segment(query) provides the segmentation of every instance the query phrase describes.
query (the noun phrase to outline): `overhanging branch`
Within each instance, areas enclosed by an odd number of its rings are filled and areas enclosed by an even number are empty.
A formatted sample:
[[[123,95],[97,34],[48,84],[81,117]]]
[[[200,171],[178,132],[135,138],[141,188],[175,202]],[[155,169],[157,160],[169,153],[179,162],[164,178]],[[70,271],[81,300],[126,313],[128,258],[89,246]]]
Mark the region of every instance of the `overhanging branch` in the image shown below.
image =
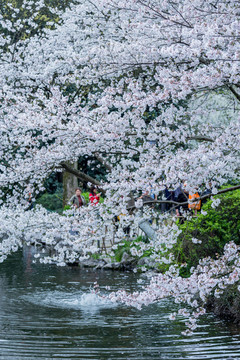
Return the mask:
[[[229,86],[229,88],[230,90],[237,99],[239,102],[240,100],[240,94],[232,87],[234,86]]]
[[[64,162],[62,164],[61,162],[61,167],[66,171],[74,175],[81,180],[85,182],[89,182],[97,186],[101,186],[101,183],[92,177],[84,173],[83,172],[76,169],[75,169]]]

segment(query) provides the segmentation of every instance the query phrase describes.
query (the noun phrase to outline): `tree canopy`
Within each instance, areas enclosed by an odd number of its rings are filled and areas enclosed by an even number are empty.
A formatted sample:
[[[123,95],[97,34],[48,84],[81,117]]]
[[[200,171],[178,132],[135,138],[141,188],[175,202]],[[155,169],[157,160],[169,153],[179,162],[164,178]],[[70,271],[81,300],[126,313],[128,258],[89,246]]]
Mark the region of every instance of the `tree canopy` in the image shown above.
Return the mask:
[[[57,10],[41,0],[33,2],[22,2],[22,6],[33,14],[27,21],[34,31],[24,28],[27,36],[20,36],[19,32],[23,27],[21,19],[14,21],[19,11],[15,3],[5,2],[5,6],[12,10],[12,19],[2,15],[0,19],[1,70],[0,89],[0,120],[1,142],[0,179],[2,206],[0,210],[3,221],[1,232],[8,235],[1,245],[1,259],[20,245],[22,237],[31,243],[40,239],[55,246],[57,254],[54,260],[63,263],[84,256],[91,250],[88,242],[111,235],[112,221],[116,215],[125,214],[124,222],[136,227],[142,215],[141,209],[132,214],[127,211],[130,194],[147,189],[157,194],[166,188],[174,189],[184,180],[187,184],[187,191],[194,193],[196,188],[212,183],[212,193],[216,194],[219,187],[229,181],[238,181],[240,165],[239,107],[240,93],[239,5],[237,1],[167,0],[160,1],[150,0],[78,0],[66,7]],[[72,218],[55,214],[50,214],[40,208],[24,213],[28,193],[36,194],[43,189],[43,181],[53,170],[60,171],[67,168],[69,162],[77,161],[80,156],[96,157],[107,169],[106,181],[102,183],[80,171],[76,174],[79,178],[100,185],[105,194],[104,203],[98,206],[98,213],[90,206],[83,210],[78,225],[81,230],[81,242],[74,241],[68,231]],[[43,29],[37,25],[39,10],[47,7],[55,20],[46,21]],[[157,230],[159,244],[173,240],[172,232],[164,232],[160,226]],[[64,244],[56,241],[56,237],[64,233]],[[108,225],[109,232],[106,236],[104,225]],[[149,213],[150,209],[144,208],[143,212]],[[124,234],[119,230],[119,238]]]

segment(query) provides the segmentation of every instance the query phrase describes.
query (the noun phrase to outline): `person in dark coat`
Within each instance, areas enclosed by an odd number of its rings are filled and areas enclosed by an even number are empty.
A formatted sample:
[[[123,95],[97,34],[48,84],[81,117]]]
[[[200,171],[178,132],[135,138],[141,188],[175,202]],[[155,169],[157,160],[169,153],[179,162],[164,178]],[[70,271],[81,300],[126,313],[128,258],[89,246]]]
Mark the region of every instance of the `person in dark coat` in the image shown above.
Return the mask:
[[[169,187],[165,187],[165,188],[162,192],[162,199],[168,201],[173,201],[174,199],[174,191],[171,191],[167,188]],[[166,203],[161,203],[161,211],[163,212],[167,212],[171,210],[172,206],[172,204]]]
[[[187,211],[188,209],[188,203],[183,205],[181,204],[188,201],[188,192],[185,190],[186,184],[185,182],[182,187],[182,185],[180,185],[174,192],[174,201],[178,202],[179,204],[176,208],[176,215],[179,217],[181,217],[181,222],[184,222],[182,215],[183,215],[181,211]]]

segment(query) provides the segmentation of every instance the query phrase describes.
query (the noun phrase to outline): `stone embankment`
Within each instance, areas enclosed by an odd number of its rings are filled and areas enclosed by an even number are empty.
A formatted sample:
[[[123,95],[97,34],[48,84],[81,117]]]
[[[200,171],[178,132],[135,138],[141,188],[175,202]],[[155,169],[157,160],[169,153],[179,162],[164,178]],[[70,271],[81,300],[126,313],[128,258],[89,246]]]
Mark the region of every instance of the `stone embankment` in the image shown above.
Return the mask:
[[[79,264],[80,267],[87,268],[101,269],[108,270],[130,271],[132,271],[135,269],[141,269],[141,267],[147,267],[147,269],[156,270],[157,270],[155,265],[156,265],[152,260],[146,257],[145,258],[137,259],[124,252],[122,258],[120,262],[112,262],[102,259],[95,259],[91,258],[81,261]]]

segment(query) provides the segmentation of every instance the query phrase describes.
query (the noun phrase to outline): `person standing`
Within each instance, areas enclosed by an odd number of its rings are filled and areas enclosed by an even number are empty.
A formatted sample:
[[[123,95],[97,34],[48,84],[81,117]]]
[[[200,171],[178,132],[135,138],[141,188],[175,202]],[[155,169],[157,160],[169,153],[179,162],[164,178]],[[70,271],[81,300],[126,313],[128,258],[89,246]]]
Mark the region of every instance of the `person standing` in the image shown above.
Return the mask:
[[[179,204],[176,208],[176,214],[179,218],[180,216],[180,223],[184,223],[184,219],[182,211],[184,212],[188,211],[188,200],[189,194],[187,190],[186,192],[186,182],[182,182],[182,183],[174,192],[174,201],[178,202]]]
[[[97,188],[95,186],[91,186],[89,196],[89,200],[91,204],[96,205],[99,203],[101,193],[97,193]]]
[[[69,201],[69,203],[71,203],[76,209],[82,207],[80,206],[86,205],[86,203],[85,199],[81,194],[81,190],[80,188],[76,188],[75,190],[75,194],[73,195]]]
[[[143,203],[150,201],[154,200],[153,199],[148,190],[145,190],[143,193],[138,199],[142,199],[143,201]]]

